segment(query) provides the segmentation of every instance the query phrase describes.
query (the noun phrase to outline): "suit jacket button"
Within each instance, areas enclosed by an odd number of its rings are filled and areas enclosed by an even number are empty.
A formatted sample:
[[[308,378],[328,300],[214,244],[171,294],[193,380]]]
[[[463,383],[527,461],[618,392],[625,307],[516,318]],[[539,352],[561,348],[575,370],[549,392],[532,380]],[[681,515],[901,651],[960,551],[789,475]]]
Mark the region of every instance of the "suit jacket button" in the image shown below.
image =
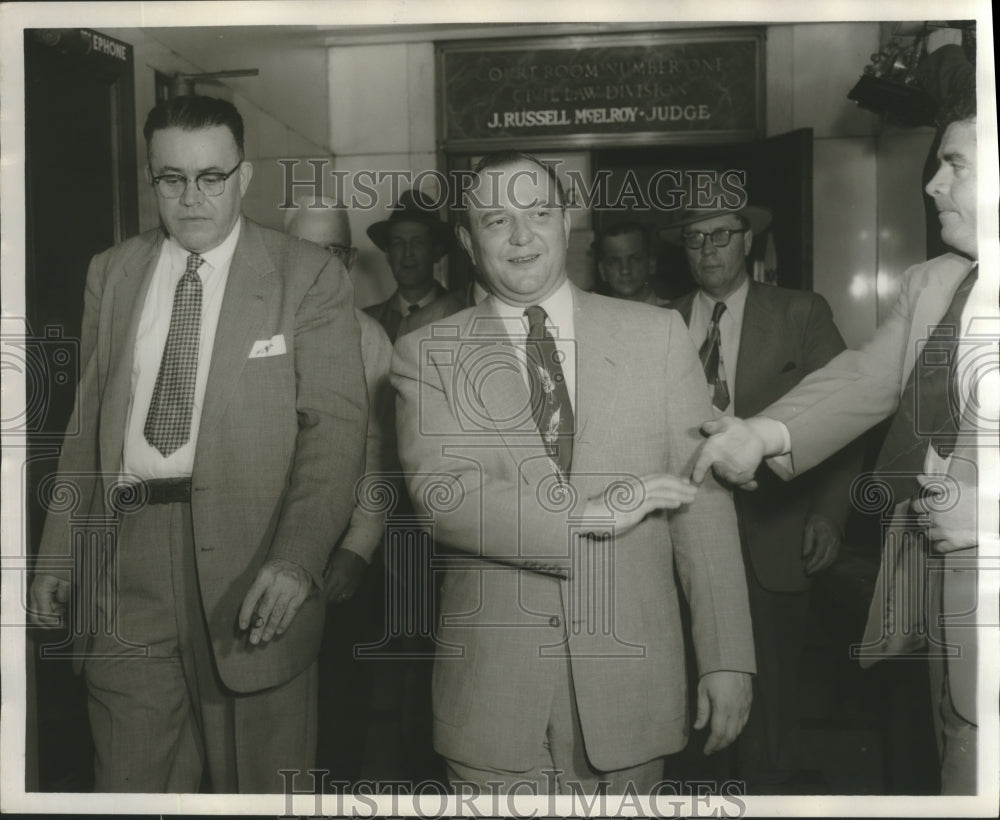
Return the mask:
[[[550,626],[555,627],[559,627],[561,623],[561,618],[560,620],[559,616],[555,616],[550,617],[549,622]]]

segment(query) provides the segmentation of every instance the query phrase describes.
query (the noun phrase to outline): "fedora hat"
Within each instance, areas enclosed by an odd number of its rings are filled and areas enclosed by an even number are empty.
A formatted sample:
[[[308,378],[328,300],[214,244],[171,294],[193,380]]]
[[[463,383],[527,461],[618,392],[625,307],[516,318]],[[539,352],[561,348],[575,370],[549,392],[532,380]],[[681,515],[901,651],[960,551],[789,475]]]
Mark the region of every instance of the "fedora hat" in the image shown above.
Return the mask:
[[[683,230],[686,226],[722,215],[733,214],[744,217],[749,223],[751,231],[758,235],[769,227],[773,219],[772,211],[766,207],[746,205],[742,207],[733,207],[731,203],[736,195],[741,192],[722,188],[716,179],[707,191],[696,192],[701,202],[712,203],[709,207],[702,208],[684,207],[670,223],[659,231],[659,236],[670,243],[682,245]]]
[[[432,242],[441,248],[441,256],[449,250],[454,240],[454,234],[450,225],[440,218],[437,210],[419,190],[407,190],[402,193],[398,203],[392,208],[388,219],[370,225],[367,229],[367,234],[374,244],[383,251],[388,250],[389,230],[391,225],[402,222],[415,222],[427,225],[431,229]]]

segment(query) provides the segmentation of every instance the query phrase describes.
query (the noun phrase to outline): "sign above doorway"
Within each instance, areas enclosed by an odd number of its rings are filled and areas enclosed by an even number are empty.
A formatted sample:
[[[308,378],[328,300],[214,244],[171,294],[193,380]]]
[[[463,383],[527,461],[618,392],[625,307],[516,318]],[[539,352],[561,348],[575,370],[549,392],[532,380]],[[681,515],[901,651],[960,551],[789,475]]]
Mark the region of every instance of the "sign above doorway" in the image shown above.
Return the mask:
[[[444,150],[460,150],[515,145],[522,147],[611,144],[747,140],[763,135],[763,30],[742,28],[733,30],[671,32],[441,44],[438,48],[439,130]]]

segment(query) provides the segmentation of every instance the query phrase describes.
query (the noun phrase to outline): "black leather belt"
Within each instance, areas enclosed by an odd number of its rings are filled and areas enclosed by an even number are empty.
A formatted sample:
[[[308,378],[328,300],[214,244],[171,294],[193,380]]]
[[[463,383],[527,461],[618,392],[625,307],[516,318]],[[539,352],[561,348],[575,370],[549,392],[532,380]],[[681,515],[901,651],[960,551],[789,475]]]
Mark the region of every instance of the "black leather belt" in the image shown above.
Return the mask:
[[[149,505],[191,502],[191,478],[173,478],[171,479],[156,479],[146,480],[139,484],[119,486],[118,491],[120,495],[132,499],[140,499]]]

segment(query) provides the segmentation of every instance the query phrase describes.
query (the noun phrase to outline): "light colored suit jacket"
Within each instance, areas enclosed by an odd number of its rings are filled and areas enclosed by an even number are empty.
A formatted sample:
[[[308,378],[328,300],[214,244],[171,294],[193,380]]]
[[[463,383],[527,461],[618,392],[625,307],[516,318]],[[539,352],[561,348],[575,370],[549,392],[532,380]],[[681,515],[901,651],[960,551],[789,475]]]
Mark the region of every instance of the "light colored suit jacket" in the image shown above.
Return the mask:
[[[400,457],[416,509],[434,520],[434,538],[456,552],[437,561],[447,567],[443,580],[433,694],[435,747],[448,759],[517,772],[531,767],[530,753],[543,742],[555,675],[568,652],[587,754],[595,768],[612,771],[681,749],[688,733],[684,646],[674,576],[675,564],[693,613],[693,634],[699,672],[755,669],[743,564],[730,494],[709,480],[689,507],[671,514],[652,514],[626,535],[607,540],[576,537],[573,529],[602,526],[577,520],[584,504],[618,477],[664,472],[687,476],[700,439],[699,426],[710,413],[704,374],[680,316],[671,311],[588,294],[574,288],[577,362],[574,451],[568,486],[557,483],[531,414],[528,391],[512,342],[499,325],[492,299],[398,340],[391,379],[398,392],[397,421]],[[607,504],[628,505],[628,493],[610,492]]]
[[[362,470],[367,406],[352,288],[340,262],[318,248],[244,220],[227,281],[205,393],[193,471],[191,506],[201,598],[219,674],[226,686],[238,692],[261,690],[291,679],[310,663],[318,650],[325,604],[322,594],[307,598],[289,631],[265,645],[252,647],[236,622],[242,600],[264,560],[283,557],[304,566],[320,589],[328,554],[351,515],[354,485]],[[81,508],[71,512],[102,516],[108,514],[111,491],[120,474],[137,326],[164,235],[158,229],[128,240],[94,257],[88,274],[82,333],[82,373],[71,427],[81,434],[66,437],[58,469],[80,492]],[[40,549],[42,559],[70,554],[70,516],[53,508],[48,514]],[[288,352],[281,355],[248,358],[255,341],[283,335]]]
[[[879,326],[872,340],[857,351],[845,351],[761,413],[786,423],[792,443],[792,474],[776,462],[773,467],[786,476],[807,470],[896,410],[899,399],[929,332],[944,316],[958,287],[973,263],[961,256],[949,253],[908,269],[904,277],[901,292],[888,317]],[[946,621],[943,632],[944,641],[962,647],[961,656],[948,659],[949,680],[954,707],[965,719],[975,722],[976,630],[967,626],[949,629]],[[977,556],[976,548],[955,551],[946,556],[943,582],[944,613],[974,612],[976,573],[966,563]],[[976,462],[974,448],[958,449],[951,460],[950,472],[967,482]]]
[[[751,281],[747,292],[733,392],[734,414],[741,418],[754,416],[797,384],[809,373],[823,366],[846,348],[825,299],[815,293],[766,285]],[[849,508],[849,484],[860,466],[856,458],[845,464],[830,465],[839,468],[814,471],[789,483],[782,482],[764,465],[757,471],[758,489],[751,492],[737,491],[734,498],[740,523],[740,529],[757,581],[766,589],[778,592],[804,591],[810,585],[802,555],[803,531],[810,512],[820,512],[841,526]],[[696,290],[672,304],[689,324]]]

